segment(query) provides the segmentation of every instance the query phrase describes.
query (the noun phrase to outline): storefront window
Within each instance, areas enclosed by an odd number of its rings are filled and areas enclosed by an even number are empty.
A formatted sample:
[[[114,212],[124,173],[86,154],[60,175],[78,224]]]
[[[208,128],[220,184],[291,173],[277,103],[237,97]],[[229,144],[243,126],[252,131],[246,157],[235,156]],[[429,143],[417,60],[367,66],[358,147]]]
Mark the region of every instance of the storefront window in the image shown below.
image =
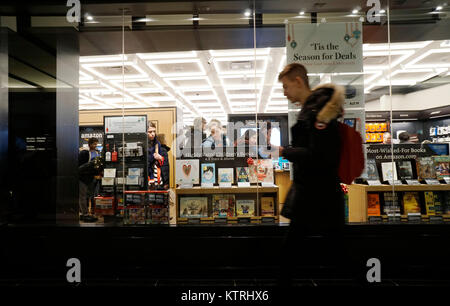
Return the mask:
[[[289,101],[279,75],[287,64],[300,63],[306,67],[310,90],[331,83],[342,88],[345,99],[332,116],[360,133],[364,143],[365,170],[352,184],[342,185],[345,195],[345,219],[347,223],[445,222],[449,207],[449,121],[448,117],[449,67],[448,6],[436,7],[423,3],[415,7],[374,1],[373,6],[360,7],[358,3],[317,5],[295,4],[291,1],[251,2],[246,7],[221,1],[194,8],[182,1],[179,8],[153,3],[82,5],[79,13],[61,5],[35,15],[14,16],[1,12],[0,68],[2,193],[1,221],[11,224],[27,223],[143,225],[238,225],[287,224],[291,220],[281,214],[294,178],[295,162],[279,152],[295,143],[291,129],[296,123],[302,106]],[[335,159],[333,139],[329,139],[329,155],[321,156],[323,163],[306,165],[310,171],[301,179],[316,190],[317,197],[311,192],[305,207],[313,207],[327,178],[329,160]],[[305,208],[305,215],[315,210]]]

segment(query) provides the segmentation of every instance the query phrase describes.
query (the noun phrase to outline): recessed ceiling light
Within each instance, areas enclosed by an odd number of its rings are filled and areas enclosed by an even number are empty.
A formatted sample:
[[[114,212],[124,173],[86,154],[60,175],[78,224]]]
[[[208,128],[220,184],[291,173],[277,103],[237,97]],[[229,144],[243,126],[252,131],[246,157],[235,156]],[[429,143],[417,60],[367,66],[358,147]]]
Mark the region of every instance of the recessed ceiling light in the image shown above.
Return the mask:
[[[87,15],[86,18],[88,21],[93,21],[94,18],[90,15]]]
[[[381,9],[379,13],[382,14],[386,13],[386,10],[382,9]]]
[[[304,11],[300,11],[299,14],[300,15],[304,15],[306,13]]]
[[[352,12],[352,14],[357,14],[358,12],[357,8],[356,10],[355,8]]]
[[[251,15],[251,12],[248,8],[244,13],[245,16],[248,17]]]
[[[443,7],[441,6],[437,6],[436,9],[436,11],[438,11],[442,10]]]

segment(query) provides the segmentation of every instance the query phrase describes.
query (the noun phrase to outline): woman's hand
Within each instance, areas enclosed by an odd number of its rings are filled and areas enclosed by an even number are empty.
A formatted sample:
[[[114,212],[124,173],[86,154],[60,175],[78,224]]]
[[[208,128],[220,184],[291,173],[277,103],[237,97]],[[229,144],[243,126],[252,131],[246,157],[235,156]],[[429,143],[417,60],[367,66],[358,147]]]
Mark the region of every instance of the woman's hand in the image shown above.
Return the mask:
[[[279,148],[279,156],[283,156],[283,153],[282,155],[284,148],[285,147],[281,146]]]
[[[157,153],[153,153],[155,154],[153,155],[156,160],[162,160],[162,156]]]

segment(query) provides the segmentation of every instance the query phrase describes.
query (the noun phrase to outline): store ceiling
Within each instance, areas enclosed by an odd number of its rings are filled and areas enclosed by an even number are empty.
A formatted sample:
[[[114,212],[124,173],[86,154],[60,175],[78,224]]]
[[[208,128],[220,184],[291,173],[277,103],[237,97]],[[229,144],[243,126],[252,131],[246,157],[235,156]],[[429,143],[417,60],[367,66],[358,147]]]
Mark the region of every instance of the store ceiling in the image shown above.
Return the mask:
[[[124,58],[124,73],[122,77],[122,59],[121,55],[80,57],[80,109],[160,107],[171,105],[183,106],[185,123],[190,124],[195,117],[202,116],[208,119],[216,118],[225,121],[227,114],[282,113],[288,111],[288,101],[284,98],[281,86],[277,80],[277,75],[286,63],[285,48],[259,48],[256,52],[256,61],[253,49],[243,49],[133,54],[127,54]],[[332,81],[345,85],[359,85],[364,82],[365,100],[369,101],[372,97],[386,91],[391,83],[394,93],[410,92],[415,85],[424,88],[450,82],[450,41],[426,41],[422,42],[391,44],[391,65],[389,65],[389,44],[364,44],[364,73],[351,73],[331,75]],[[313,85],[319,84],[321,75],[310,74],[310,80]]]

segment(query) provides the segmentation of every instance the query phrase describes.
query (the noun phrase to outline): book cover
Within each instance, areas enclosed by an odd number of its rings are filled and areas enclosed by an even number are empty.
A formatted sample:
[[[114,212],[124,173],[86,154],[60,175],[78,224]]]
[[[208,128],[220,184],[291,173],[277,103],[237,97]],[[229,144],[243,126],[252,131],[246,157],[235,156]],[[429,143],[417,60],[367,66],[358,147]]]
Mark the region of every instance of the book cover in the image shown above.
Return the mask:
[[[380,202],[380,198],[378,193],[369,193],[367,194],[368,200],[368,216],[379,216],[381,215]]]
[[[419,196],[418,192],[405,192],[403,195],[403,202],[404,214],[406,215],[409,213],[419,213],[421,212],[420,207],[420,203]]]
[[[177,159],[176,162],[176,183],[181,185],[186,184],[199,184],[199,161],[198,159],[186,160],[181,160]]]
[[[403,161],[398,161],[399,173],[400,178],[403,179],[413,179],[413,172],[412,165],[411,161],[405,160]]]
[[[382,164],[381,162],[382,169],[383,181],[389,181],[396,180],[398,179],[397,174],[395,161],[394,163],[390,162],[383,162]]]
[[[208,197],[180,197],[180,201],[179,212],[180,218],[193,218],[208,217]]]
[[[249,177],[251,183],[256,182],[273,183],[274,181],[273,168],[273,164],[271,159],[257,159],[259,160],[254,160],[254,164],[249,166],[250,170]]]
[[[274,214],[274,198],[272,197],[261,197],[261,216],[273,216]]]
[[[215,217],[234,217],[235,215],[235,196],[232,194],[217,194],[212,196],[212,212],[213,212],[212,216]]]
[[[385,192],[383,193],[384,199],[384,206],[383,210],[386,215],[399,214],[400,214],[400,209],[398,193],[389,191],[390,192]]]
[[[450,177],[450,172],[449,168],[450,162],[450,156],[435,156],[433,157],[435,169],[437,179],[441,179],[448,178]]]
[[[436,178],[436,174],[434,166],[434,162],[432,158],[430,157],[418,157],[416,161],[418,177],[421,179],[434,179]]]
[[[444,192],[436,192],[435,190],[434,195],[434,205],[435,215],[442,215],[442,214],[444,210],[444,203],[445,199],[444,196]]]
[[[430,191],[425,191],[424,194],[425,201],[426,213],[428,215],[435,215],[435,197],[434,192]]]
[[[379,178],[378,170],[377,168],[375,159],[367,159],[366,166],[367,179],[370,180],[378,180]]]
[[[204,163],[206,164],[201,164],[201,183],[211,184],[215,184],[216,183],[215,170],[215,164],[213,163]]]
[[[250,182],[249,177],[249,168],[247,167],[237,167],[236,170],[237,180],[238,184],[239,182],[243,182],[245,183]]]
[[[233,168],[219,168],[218,171],[218,176],[219,184],[222,183],[233,183]]]
[[[236,210],[237,216],[255,216],[255,201],[253,200],[237,200],[236,203]]]
[[[145,224],[146,220],[146,207],[144,206],[136,206],[132,205],[126,207],[126,223],[129,224]]]

